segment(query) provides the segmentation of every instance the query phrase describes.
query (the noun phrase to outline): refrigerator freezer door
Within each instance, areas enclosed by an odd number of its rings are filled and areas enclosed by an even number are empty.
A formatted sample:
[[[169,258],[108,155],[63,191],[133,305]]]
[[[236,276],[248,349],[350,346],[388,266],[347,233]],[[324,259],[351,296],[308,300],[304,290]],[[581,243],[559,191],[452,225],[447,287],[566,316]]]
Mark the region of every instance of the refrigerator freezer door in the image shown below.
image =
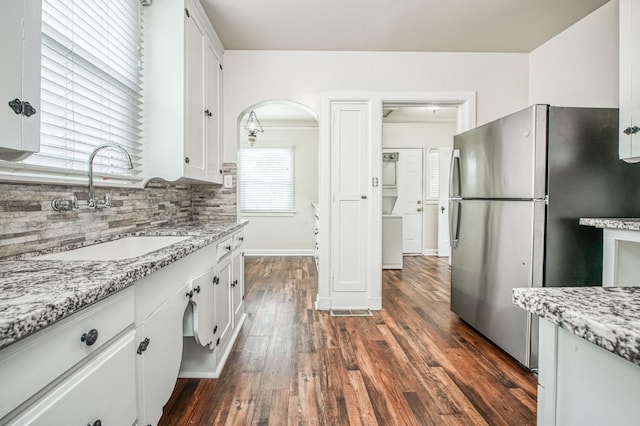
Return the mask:
[[[536,105],[526,109],[458,135],[454,139],[454,148],[459,151],[459,174],[461,194],[452,193],[452,197],[473,198],[496,198],[525,199],[544,198],[546,194],[545,179],[547,105]]]
[[[531,316],[512,303],[512,289],[516,287],[531,287],[534,275],[534,264],[539,256],[533,254],[538,248],[534,242],[539,240],[540,230],[536,223],[544,220],[544,204],[530,201],[499,201],[463,200],[460,205],[458,243],[452,250],[452,274],[451,309],[461,318],[527,367],[531,367]]]

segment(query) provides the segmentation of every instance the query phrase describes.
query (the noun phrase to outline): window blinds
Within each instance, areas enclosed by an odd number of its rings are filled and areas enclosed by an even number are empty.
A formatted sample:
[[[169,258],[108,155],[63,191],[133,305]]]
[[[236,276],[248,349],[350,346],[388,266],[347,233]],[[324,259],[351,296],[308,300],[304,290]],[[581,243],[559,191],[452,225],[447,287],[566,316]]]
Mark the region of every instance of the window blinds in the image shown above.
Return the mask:
[[[239,157],[239,173],[240,207],[242,212],[293,212],[293,179],[294,153],[293,148],[255,148],[240,148]]]
[[[96,174],[114,178],[127,179],[139,173],[141,152],[139,131],[141,115],[140,36],[140,13],[138,0],[43,0],[42,5],[41,126],[41,151],[26,159],[24,163],[67,174],[86,174],[90,152],[96,147],[107,142],[115,142],[124,145],[134,161],[134,170],[128,170],[124,156],[116,150],[104,150],[94,159],[94,170]]]
[[[429,149],[429,177],[428,194],[427,198],[437,200],[439,197],[439,149]]]

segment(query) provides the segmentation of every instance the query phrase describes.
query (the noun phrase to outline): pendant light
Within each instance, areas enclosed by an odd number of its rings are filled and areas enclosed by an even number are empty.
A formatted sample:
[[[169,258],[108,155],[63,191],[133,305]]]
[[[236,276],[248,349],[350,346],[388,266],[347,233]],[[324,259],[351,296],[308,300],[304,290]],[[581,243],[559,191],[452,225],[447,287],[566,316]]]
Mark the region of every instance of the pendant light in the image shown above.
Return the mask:
[[[252,110],[249,115],[244,127],[244,128],[248,133],[248,141],[250,146],[254,146],[256,141],[258,132],[264,132],[264,131],[254,111]]]

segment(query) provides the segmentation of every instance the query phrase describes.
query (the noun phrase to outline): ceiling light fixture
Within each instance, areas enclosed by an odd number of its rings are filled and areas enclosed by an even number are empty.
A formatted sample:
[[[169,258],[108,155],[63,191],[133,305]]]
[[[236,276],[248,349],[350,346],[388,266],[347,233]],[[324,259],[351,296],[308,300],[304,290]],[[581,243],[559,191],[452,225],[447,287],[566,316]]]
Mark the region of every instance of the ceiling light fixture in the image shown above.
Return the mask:
[[[250,146],[254,146],[256,141],[258,132],[264,132],[264,131],[253,109],[249,114],[248,118],[245,124],[244,128],[248,133],[248,141]]]

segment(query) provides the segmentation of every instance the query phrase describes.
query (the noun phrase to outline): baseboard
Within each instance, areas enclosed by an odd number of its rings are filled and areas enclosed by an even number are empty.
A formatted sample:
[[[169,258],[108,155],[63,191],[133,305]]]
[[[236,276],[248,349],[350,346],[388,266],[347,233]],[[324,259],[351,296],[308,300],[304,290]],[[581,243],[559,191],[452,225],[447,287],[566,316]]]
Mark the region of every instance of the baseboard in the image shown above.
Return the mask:
[[[331,309],[331,298],[321,297],[318,296],[315,302],[315,310],[324,310],[326,311]]]
[[[436,249],[427,249],[423,250],[423,255],[426,256],[437,256],[438,254],[438,250]]]
[[[248,256],[315,256],[316,251],[313,249],[303,250],[305,249],[276,249],[272,250],[268,249],[245,249],[245,257]]]
[[[383,269],[402,269],[403,267],[402,262],[398,262],[400,263],[383,263],[382,268]]]

